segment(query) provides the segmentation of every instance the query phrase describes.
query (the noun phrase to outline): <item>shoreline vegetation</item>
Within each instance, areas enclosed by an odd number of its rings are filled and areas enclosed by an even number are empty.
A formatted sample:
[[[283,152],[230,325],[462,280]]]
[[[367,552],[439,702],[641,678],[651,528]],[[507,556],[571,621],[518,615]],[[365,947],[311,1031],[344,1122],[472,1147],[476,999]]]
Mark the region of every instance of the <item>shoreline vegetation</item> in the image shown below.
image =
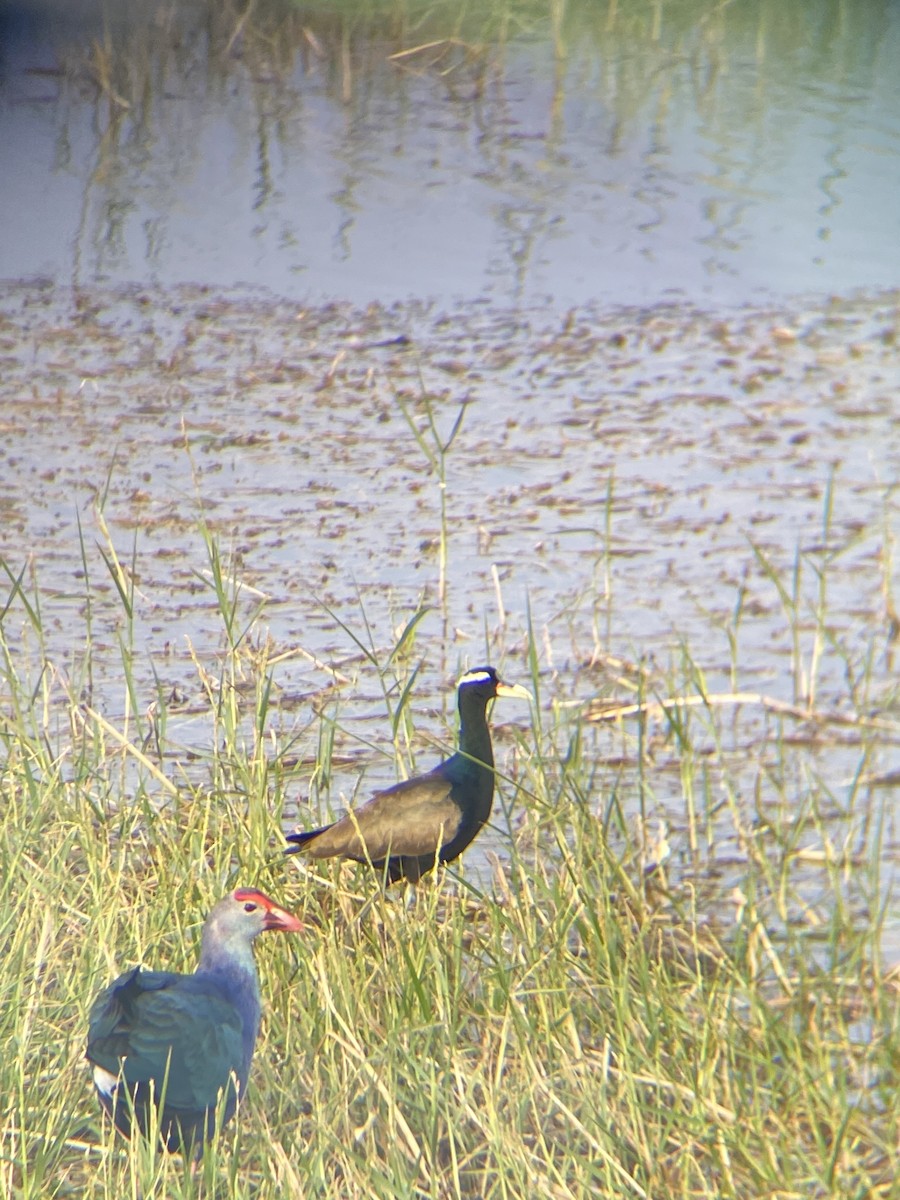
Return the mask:
[[[690,841],[702,863],[703,826],[687,792],[683,830],[624,817],[634,799],[610,789],[608,771],[578,750],[584,718],[565,723],[566,746],[549,730],[507,727],[501,793],[516,830],[482,886],[453,871],[406,903],[396,891],[383,896],[366,868],[297,868],[281,859],[281,821],[290,775],[280,770],[265,724],[270,680],[238,645],[222,659],[211,786],[163,788],[143,748],[72,700],[69,737],[49,735],[33,690],[6,658],[2,839],[4,948],[2,1178],[8,1196],[522,1196],[895,1196],[899,976],[880,965],[879,832],[888,818],[874,804],[842,847],[826,834],[832,798],[820,784],[801,796],[786,787],[779,819],[747,827],[736,803],[732,814],[743,854],[740,864],[717,863],[740,881],[716,899],[716,880],[683,868]],[[98,1118],[83,1056],[86,1007],[100,980],[140,960],[191,961],[203,912],[223,886],[265,886],[296,911],[308,929],[295,950],[265,956],[265,1023],[246,1108],[192,1177],[152,1145],[120,1145]],[[692,733],[667,707],[686,779],[699,768]],[[256,736],[246,743],[234,722],[238,679]],[[815,898],[805,899],[793,874],[812,865],[818,881]],[[123,755],[138,763],[138,787],[122,795]],[[785,736],[782,767],[789,770],[791,751]]]
[[[795,51],[802,51],[812,78],[838,80],[871,60],[873,43],[886,26],[889,0],[870,0],[847,22],[844,0],[786,8],[774,0],[745,5],[708,0],[519,0],[461,5],[455,0],[333,0],[309,4],[296,0],[259,0],[250,6],[235,0],[190,0],[160,12],[142,5],[84,6],[97,25],[88,53],[66,57],[63,65],[72,82],[95,87],[110,111],[146,113],[146,105],[170,70],[185,78],[185,63],[205,63],[210,83],[240,70],[263,82],[287,83],[293,74],[324,74],[335,94],[347,104],[366,92],[373,75],[388,71],[397,78],[429,77],[456,99],[480,99],[493,87],[502,86],[505,54],[512,44],[546,44],[559,66],[560,99],[565,91],[565,76],[571,61],[616,71],[602,86],[623,120],[644,106],[660,85],[664,97],[669,78],[684,68],[694,85],[699,110],[713,114],[719,81],[732,65],[730,54],[735,46],[751,54],[762,76],[774,85]],[[766,87],[760,87],[759,103],[764,107]]]

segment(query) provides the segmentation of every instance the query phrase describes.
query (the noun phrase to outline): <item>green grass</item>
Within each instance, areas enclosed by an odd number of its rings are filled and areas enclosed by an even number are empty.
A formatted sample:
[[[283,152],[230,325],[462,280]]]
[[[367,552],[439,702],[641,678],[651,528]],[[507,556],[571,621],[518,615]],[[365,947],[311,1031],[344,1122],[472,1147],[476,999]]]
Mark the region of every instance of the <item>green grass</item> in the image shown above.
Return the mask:
[[[669,805],[666,839],[687,848],[653,872],[661,844],[653,741],[643,723],[610,734],[597,709],[567,708],[548,694],[533,639],[521,659],[497,664],[536,689],[540,722],[497,732],[503,771],[495,820],[510,833],[486,885],[464,867],[405,903],[400,892],[383,897],[365,869],[330,865],[303,870],[280,857],[280,822],[287,784],[328,776],[337,716],[326,710],[307,728],[302,753],[317,760],[291,777],[270,721],[273,668],[241,619],[235,581],[203,527],[224,631],[222,659],[203,674],[214,731],[206,783],[188,783],[176,765],[163,772],[129,680],[136,652],[122,633],[124,721],[118,726],[73,696],[42,656],[40,593],[11,574],[5,616],[25,617],[32,652],[3,641],[0,927],[0,1192],[11,1197],[385,1197],[897,1197],[898,985],[880,969],[882,828],[887,814],[861,785],[839,795],[815,775],[790,737],[776,739],[777,761],[758,766],[769,800],[747,810],[722,744],[725,707],[666,708],[665,735],[682,799]],[[191,970],[203,916],[223,890],[239,881],[268,889],[308,924],[303,936],[262,938],[258,950],[266,1013],[246,1108],[191,1177],[178,1159],[145,1142],[123,1146],[102,1123],[83,1057],[87,1006],[104,981],[133,962]],[[383,660],[363,612],[365,670],[384,674],[385,697],[403,695],[385,721],[384,745],[396,738],[399,714],[413,739],[415,705],[408,703],[415,617]],[[638,703],[703,691],[703,678],[687,646],[667,677],[640,676]],[[724,882],[712,868],[718,841],[731,836],[743,851]],[[601,765],[609,737],[640,765],[619,775]],[[109,548],[105,560],[128,613],[128,573]],[[834,805],[844,805],[845,846],[835,842]]]

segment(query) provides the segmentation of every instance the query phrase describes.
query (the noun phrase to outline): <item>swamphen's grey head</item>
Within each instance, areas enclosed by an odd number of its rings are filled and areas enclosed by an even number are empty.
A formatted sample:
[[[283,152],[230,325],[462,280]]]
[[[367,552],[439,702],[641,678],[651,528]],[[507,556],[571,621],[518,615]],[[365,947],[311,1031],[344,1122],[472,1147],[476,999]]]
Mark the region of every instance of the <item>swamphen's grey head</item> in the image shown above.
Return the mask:
[[[279,930],[287,932],[300,932],[303,927],[298,918],[276,905],[274,901],[262,892],[251,888],[239,888],[217,902],[209,914],[203,934],[224,942],[241,941],[251,942],[261,933],[268,930]]]

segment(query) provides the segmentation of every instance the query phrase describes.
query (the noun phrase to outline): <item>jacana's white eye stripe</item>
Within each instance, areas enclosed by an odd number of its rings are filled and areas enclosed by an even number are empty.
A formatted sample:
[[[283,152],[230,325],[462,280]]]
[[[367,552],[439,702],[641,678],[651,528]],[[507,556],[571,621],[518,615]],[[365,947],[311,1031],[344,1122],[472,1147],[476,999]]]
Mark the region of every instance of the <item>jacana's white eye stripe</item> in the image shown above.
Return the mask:
[[[474,670],[465,673],[460,679],[458,686],[464,684],[487,683],[494,682],[493,678],[489,672],[478,670]]]

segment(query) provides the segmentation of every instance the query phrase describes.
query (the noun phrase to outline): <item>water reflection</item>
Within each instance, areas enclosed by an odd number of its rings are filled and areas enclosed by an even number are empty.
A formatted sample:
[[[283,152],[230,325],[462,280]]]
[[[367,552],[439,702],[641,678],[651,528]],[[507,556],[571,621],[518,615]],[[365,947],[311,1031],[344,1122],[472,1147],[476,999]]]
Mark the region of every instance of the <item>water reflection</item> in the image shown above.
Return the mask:
[[[896,280],[900,173],[900,12],[885,0],[753,4],[523,3],[511,7],[516,21],[502,30],[478,13],[460,24],[452,4],[416,23],[410,4],[395,0],[365,14],[271,1],[247,11],[226,2],[173,7],[116,6],[105,14],[85,1],[79,6],[26,4],[6,13],[0,114],[7,181],[0,207],[4,227],[3,276],[45,272],[64,281],[249,282],[312,298],[487,297],[498,302],[655,301],[673,290],[728,302],[765,290],[789,292],[889,285]]]

